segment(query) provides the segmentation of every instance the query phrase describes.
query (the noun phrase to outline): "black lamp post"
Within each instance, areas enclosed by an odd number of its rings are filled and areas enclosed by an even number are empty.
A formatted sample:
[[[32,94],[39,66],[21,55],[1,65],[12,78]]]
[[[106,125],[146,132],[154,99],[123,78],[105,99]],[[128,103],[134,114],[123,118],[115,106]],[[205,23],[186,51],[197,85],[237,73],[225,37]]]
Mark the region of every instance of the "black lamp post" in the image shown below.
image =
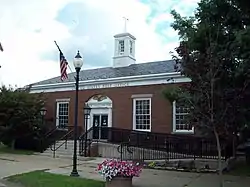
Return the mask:
[[[85,137],[84,146],[84,156],[87,157],[87,133],[88,127],[87,129],[88,125],[88,120],[90,115],[91,109],[88,104],[85,104],[84,109],[85,123],[85,135],[84,139]]]
[[[44,107],[40,109],[40,113],[42,117],[42,125],[44,125],[44,118],[46,114],[47,111],[45,107]]]
[[[77,169],[77,147],[78,131],[77,133],[78,125],[78,100],[79,82],[79,73],[81,68],[83,64],[83,60],[81,56],[80,55],[79,50],[77,54],[75,57],[73,62],[76,72],[76,78],[75,76],[76,83],[76,87],[75,104],[75,111],[74,128],[74,145],[73,162],[73,168],[71,173],[70,176],[78,177],[79,175]]]
[[[47,111],[45,107],[42,107],[40,110],[40,114],[42,118],[42,124],[44,127],[44,118],[45,116]],[[40,142],[40,151],[42,154],[43,151],[43,147],[42,149],[43,145],[43,140],[41,137]]]

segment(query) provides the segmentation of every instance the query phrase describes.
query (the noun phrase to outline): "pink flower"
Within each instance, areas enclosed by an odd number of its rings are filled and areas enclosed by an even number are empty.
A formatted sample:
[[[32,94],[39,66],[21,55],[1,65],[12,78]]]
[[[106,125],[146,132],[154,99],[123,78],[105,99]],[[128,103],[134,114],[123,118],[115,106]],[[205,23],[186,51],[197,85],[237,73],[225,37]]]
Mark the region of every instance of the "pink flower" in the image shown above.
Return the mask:
[[[129,161],[122,161],[114,159],[106,159],[108,160],[104,160],[101,164],[98,164],[97,169],[97,170],[100,174],[104,176],[105,179],[110,180],[114,177],[118,176],[131,177],[139,177],[139,176],[142,171],[142,167],[137,163],[136,163]]]

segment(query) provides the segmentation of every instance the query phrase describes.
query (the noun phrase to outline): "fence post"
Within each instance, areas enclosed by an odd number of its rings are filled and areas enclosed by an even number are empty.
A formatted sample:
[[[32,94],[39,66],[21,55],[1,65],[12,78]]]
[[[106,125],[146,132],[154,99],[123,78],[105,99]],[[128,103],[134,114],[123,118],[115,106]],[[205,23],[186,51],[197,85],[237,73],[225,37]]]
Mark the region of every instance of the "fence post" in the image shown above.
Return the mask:
[[[120,148],[120,159],[122,162],[123,158],[123,143],[121,143],[120,146],[121,150]]]
[[[65,145],[65,149],[67,149],[67,143],[68,137],[66,135]]]
[[[54,143],[53,156],[53,158],[55,158],[55,154],[56,148],[55,150],[56,140]]]
[[[166,150],[167,154],[167,160],[169,160],[169,146],[167,144],[167,138],[165,136],[164,143],[164,149]]]
[[[41,137],[40,142],[40,153],[42,153],[44,148],[43,147],[44,142],[43,144],[44,141]]]

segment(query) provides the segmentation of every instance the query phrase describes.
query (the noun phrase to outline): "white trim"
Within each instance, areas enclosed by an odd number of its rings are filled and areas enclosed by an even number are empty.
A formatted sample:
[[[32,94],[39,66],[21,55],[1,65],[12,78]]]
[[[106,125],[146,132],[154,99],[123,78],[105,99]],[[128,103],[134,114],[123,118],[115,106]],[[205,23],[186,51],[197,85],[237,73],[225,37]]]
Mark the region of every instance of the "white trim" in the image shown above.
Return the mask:
[[[123,77],[104,79],[96,80],[80,81],[79,84],[79,90],[92,89],[114,88],[119,87],[141,86],[148,85],[166,84],[191,82],[191,79],[187,78],[176,72],[172,72],[174,73],[167,73],[148,75],[135,76]],[[30,92],[32,93],[51,92],[66,91],[70,91],[75,90],[75,82],[65,82],[63,83],[59,83],[40,85],[33,85]]]
[[[82,82],[83,84],[96,82],[98,81],[107,82],[117,81],[132,80],[136,79],[137,80],[141,78],[141,79],[148,78],[155,78],[159,77],[168,76],[170,79],[173,76],[180,76],[182,75],[178,72],[172,72],[170,73],[153,74],[145,75],[139,75],[135,76],[121,77],[111,78],[105,79],[93,80],[83,81],[79,81],[79,86]],[[75,84],[74,80],[73,82],[63,82],[50,84],[40,85],[35,85],[31,86],[34,88],[35,87],[49,86],[64,85]]]
[[[56,102],[69,102],[70,100],[70,98],[65,98],[61,99],[56,99]]]
[[[173,118],[172,116],[173,122],[172,121],[173,126],[173,133],[182,133],[193,134],[194,132],[194,127],[192,127],[192,130],[177,130],[176,127],[176,101],[173,101],[173,107],[172,105],[173,112],[172,110],[173,114]]]
[[[145,97],[147,98],[133,98],[133,112],[132,110],[133,116],[133,130],[141,131],[150,132],[151,132],[152,126],[152,105],[151,98],[149,97]],[[150,129],[136,129],[136,114],[135,116],[136,108],[136,101],[138,101],[139,100],[149,100],[150,110],[149,108],[150,115],[149,113],[150,117],[150,122],[149,126],[150,124]]]
[[[93,115],[98,115],[107,114],[108,116],[108,127],[112,127],[112,100],[108,97],[102,101],[98,101],[92,99],[94,98],[90,98],[86,103],[90,106],[91,110],[90,112],[90,116],[88,120],[88,124],[87,129],[90,129],[93,125]]]
[[[153,96],[153,94],[135,94],[130,97],[132,98],[152,98]]]
[[[68,121],[69,119],[69,101],[57,101],[56,104],[56,127],[60,126],[59,125],[59,105],[62,104],[68,104]]]

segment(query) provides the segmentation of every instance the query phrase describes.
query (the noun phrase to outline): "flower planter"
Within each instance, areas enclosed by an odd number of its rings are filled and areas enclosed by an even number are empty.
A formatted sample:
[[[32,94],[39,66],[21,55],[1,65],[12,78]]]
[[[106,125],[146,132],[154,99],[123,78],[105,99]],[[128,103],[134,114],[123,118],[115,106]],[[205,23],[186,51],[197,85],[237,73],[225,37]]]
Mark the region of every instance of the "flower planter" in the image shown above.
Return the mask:
[[[114,179],[113,177],[111,181],[108,181],[107,179],[106,183],[106,187],[132,187],[132,177],[114,177]]]
[[[130,161],[124,161],[113,159],[106,159],[108,160],[104,160],[101,164],[98,164],[97,171],[103,176],[106,181],[106,187],[132,187],[132,181],[133,177],[138,177],[142,170],[142,166],[138,163],[137,163]]]

